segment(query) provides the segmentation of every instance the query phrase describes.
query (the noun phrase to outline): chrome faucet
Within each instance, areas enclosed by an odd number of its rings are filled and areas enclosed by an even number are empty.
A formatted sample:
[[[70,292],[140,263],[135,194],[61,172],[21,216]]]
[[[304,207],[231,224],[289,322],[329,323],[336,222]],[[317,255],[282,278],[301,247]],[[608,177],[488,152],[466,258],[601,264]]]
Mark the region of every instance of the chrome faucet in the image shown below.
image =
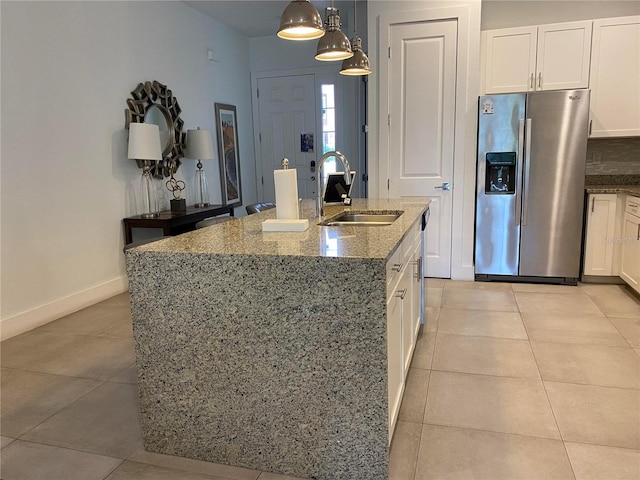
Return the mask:
[[[350,185],[351,181],[350,166],[348,161],[344,155],[338,151],[329,151],[320,157],[317,168],[317,186],[316,209],[316,217],[319,218],[324,215],[324,211],[323,207],[324,205],[322,187],[322,168],[326,160],[331,157],[335,157],[336,159],[340,160],[344,168],[344,177],[346,185]]]

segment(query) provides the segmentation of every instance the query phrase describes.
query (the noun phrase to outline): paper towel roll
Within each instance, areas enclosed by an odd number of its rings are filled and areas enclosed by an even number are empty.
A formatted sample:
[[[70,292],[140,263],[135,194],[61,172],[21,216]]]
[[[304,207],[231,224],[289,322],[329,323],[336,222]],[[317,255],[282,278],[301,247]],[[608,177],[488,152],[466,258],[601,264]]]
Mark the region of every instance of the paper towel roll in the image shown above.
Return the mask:
[[[276,215],[277,219],[299,219],[298,206],[298,199],[297,176],[296,169],[283,169],[281,170],[274,170],[274,177],[276,204]]]

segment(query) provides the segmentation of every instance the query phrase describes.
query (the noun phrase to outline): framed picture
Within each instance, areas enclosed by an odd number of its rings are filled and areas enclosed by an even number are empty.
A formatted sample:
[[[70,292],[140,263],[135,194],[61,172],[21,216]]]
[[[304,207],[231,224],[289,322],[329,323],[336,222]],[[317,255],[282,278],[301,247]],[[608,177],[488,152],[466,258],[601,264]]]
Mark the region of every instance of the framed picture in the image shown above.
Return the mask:
[[[235,207],[242,205],[242,200],[239,151],[238,144],[237,125],[236,106],[230,105],[215,103],[215,114],[221,176],[222,198],[223,204]]]

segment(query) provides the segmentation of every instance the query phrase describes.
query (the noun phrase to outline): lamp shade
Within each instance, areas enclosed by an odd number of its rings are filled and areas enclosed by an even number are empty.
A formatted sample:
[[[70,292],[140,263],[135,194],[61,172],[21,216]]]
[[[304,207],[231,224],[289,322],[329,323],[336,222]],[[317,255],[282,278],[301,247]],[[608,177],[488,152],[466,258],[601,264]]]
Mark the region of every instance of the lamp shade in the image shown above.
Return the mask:
[[[316,59],[322,61],[330,61],[343,60],[353,56],[350,43],[348,38],[340,29],[340,19],[338,10],[332,7],[326,8],[327,18],[327,30],[324,36],[319,40],[317,48]]]
[[[211,135],[209,130],[204,130],[199,129],[195,130],[188,130],[186,138],[186,149],[184,154],[185,158],[198,159],[213,159],[214,157]]]
[[[279,31],[277,33],[278,37],[289,40],[307,40],[316,39],[324,35],[324,31],[321,16],[309,0],[293,0],[285,9],[282,14],[281,18]]]
[[[371,70],[368,57],[362,49],[360,38],[356,36],[352,40],[352,50],[354,54],[353,57],[344,60],[341,69],[340,74],[353,76],[360,75],[367,75],[372,73]]]
[[[159,128],[156,124],[138,123],[131,123],[129,127],[128,159],[145,160],[153,160],[155,161],[162,160],[162,152],[160,142],[160,135]]]

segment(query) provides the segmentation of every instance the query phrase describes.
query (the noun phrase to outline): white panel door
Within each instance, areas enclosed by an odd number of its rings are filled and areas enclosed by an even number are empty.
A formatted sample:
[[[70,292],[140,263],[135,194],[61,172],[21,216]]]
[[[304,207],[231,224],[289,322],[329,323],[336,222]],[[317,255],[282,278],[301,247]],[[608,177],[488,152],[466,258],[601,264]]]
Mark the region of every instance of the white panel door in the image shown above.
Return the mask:
[[[311,162],[317,160],[315,151],[319,146],[316,125],[315,75],[296,75],[283,77],[262,78],[258,79],[258,102],[260,126],[260,159],[263,173],[261,201],[275,201],[273,170],[282,168],[281,163],[284,157],[289,159],[289,168],[296,168],[298,181],[298,194],[300,198],[315,198],[315,174],[310,169]],[[301,139],[302,134],[312,134],[314,139],[314,149],[304,152]],[[308,150],[309,143],[305,143],[305,150]]]
[[[393,24],[390,28],[391,55],[389,69],[389,169],[388,196],[393,198],[406,197],[432,197],[430,222],[426,230],[425,255],[427,276],[449,278],[451,270],[451,254],[452,192],[446,188],[452,184],[453,176],[456,68],[457,48],[457,20]]]

